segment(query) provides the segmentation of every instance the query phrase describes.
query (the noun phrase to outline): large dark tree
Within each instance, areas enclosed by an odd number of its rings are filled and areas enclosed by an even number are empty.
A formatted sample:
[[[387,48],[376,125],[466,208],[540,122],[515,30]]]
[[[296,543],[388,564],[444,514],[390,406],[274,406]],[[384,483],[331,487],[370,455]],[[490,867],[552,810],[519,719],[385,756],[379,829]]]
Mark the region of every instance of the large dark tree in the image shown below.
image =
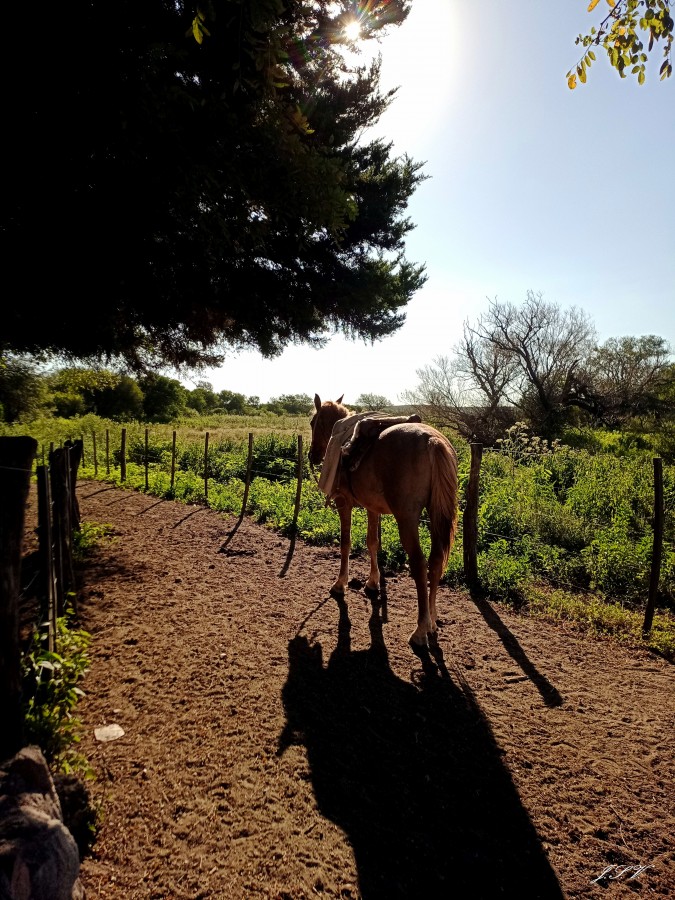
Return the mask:
[[[198,7],[173,0],[75,2],[67,8],[49,3],[32,19],[24,42],[11,41],[5,51],[5,175],[0,225],[3,257],[11,263],[0,334],[0,351],[57,353],[73,359],[194,367],[214,363],[226,347],[250,345],[271,356],[292,341],[319,342],[334,331],[376,340],[401,326],[406,304],[425,279],[423,268],[404,259],[404,240],[412,226],[404,211],[421,178],[420,166],[405,156],[393,159],[391,144],[359,141],[365,129],[375,123],[394,96],[378,92],[379,63],[349,71],[341,51],[346,20],[357,7],[349,1],[215,0]],[[366,37],[405,20],[410,0],[375,0],[361,20]]]

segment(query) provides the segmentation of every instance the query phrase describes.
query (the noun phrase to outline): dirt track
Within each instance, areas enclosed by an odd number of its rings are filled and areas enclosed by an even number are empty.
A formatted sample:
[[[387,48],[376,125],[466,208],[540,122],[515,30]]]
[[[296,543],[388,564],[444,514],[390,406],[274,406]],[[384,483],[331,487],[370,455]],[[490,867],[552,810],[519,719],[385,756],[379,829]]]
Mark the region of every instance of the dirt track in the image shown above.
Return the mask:
[[[219,551],[234,523],[214,512],[82,481],[77,490],[84,521],[113,524],[117,537],[101,546],[82,575],[81,623],[94,637],[80,711],[87,731],[81,747],[99,776],[91,791],[102,807],[103,823],[92,855],[83,861],[82,878],[89,898],[205,898],[298,900],[320,896],[350,898],[444,899],[675,897],[675,667],[657,658],[586,639],[571,630],[520,617],[509,610],[440,589],[442,659],[425,669],[406,644],[415,620],[414,584],[406,575],[389,579],[386,623],[355,585],[342,608],[327,594],[338,567],[337,552],[298,544],[287,575],[280,577],[289,541],[246,520],[225,550]],[[119,723],[125,736],[105,744],[94,739],[94,727]],[[368,564],[357,558],[352,575],[365,580]],[[614,879],[591,884],[609,866]]]

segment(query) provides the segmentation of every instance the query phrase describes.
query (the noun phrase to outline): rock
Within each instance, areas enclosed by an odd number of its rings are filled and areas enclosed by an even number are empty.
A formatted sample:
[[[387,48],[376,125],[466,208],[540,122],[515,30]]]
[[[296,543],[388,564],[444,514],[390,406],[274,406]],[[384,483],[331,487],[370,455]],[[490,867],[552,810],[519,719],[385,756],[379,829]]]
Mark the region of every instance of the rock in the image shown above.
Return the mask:
[[[0,900],[84,900],[85,894],[79,880],[80,858],[76,842],[64,823],[60,804],[48,766],[40,749],[27,746],[0,767]]]

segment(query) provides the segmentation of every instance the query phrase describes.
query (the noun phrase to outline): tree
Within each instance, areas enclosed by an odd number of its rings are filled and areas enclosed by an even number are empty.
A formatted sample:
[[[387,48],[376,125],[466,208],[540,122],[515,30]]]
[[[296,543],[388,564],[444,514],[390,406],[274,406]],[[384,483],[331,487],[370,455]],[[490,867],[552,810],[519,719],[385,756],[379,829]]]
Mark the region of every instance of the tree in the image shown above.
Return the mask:
[[[214,410],[220,406],[219,396],[213,390],[210,382],[200,381],[195,389],[187,392],[186,403],[189,408],[196,410],[199,414],[204,414]]]
[[[308,394],[285,394],[278,397],[272,397],[266,406],[269,410],[279,414],[294,415],[303,415],[308,414],[313,407],[313,400]]]
[[[139,378],[139,385],[143,393],[143,401],[144,417],[147,422],[166,423],[174,421],[185,413],[186,405],[187,389],[176,380],[166,376],[150,373]]]
[[[440,422],[456,427],[468,438],[490,444],[516,417],[530,423],[544,437],[554,436],[567,419],[571,408],[578,407],[591,412],[596,410],[597,400],[589,386],[587,375],[588,362],[595,344],[595,330],[588,316],[576,308],[562,310],[558,305],[544,301],[542,294],[529,291],[521,306],[490,300],[488,312],[474,324],[465,323],[463,338],[455,348],[454,359],[439,358],[434,366],[418,371],[420,385],[408,398],[428,406],[428,411]]]
[[[210,0],[198,11],[182,2],[121,0],[114,4],[76,2],[68,14],[49,4],[32,23],[30,52],[16,44],[3,55],[6,83],[22,85],[6,97],[5,116],[13,125],[4,163],[13,176],[5,182],[0,227],[3,253],[19,273],[3,311],[2,346],[32,354],[42,350],[80,360],[123,361],[134,370],[215,366],[228,348],[253,347],[271,357],[296,340],[320,345],[335,330],[374,341],[399,329],[406,304],[425,281],[424,268],[405,259],[405,238],[413,227],[404,210],[422,175],[409,156],[392,157],[392,144],[359,139],[392,102],[395,92],[379,92],[380,59],[367,66],[348,66],[340,50],[348,43],[343,26],[355,8],[351,0],[313,0],[283,4],[275,0]],[[361,15],[366,39],[406,19],[410,0],[374,0]],[[34,316],[34,298],[46,299],[39,316]]]
[[[491,344],[478,342],[465,322],[463,338],[454,349],[454,357],[439,356],[431,364],[416,371],[419,381],[416,390],[405,392],[403,396],[408,403],[423,408],[426,417],[440,426],[456,430],[468,440],[491,446],[517,418],[515,407],[506,402],[506,389],[513,377],[514,362]]]
[[[362,393],[355,402],[355,405],[359,407],[363,410],[375,411],[380,410],[384,410],[392,406],[389,400],[384,396],[371,393]]]
[[[81,367],[66,367],[50,373],[43,378],[48,392],[49,404],[56,415],[68,418],[92,413],[102,417],[120,421],[133,419],[142,420],[144,412],[142,391],[136,381],[130,376],[104,369],[92,369]]]
[[[599,23],[597,29],[594,25],[588,34],[580,34],[574,42],[584,48],[584,54],[566,76],[570,89],[576,89],[577,82],[586,83],[587,73],[596,57],[593,47],[599,47],[604,50],[610,63],[624,79],[628,73],[635,75],[639,84],[644,84],[646,76],[645,67],[656,42],[663,41],[663,60],[659,72],[661,80],[671,76],[672,70],[673,21],[670,0],[606,0],[610,10]],[[590,0],[587,11],[592,12],[601,0]],[[647,40],[647,53],[642,39]]]
[[[673,366],[670,361],[671,349],[664,339],[655,335],[636,337],[611,338],[594,351],[589,366],[594,387],[594,392],[598,399],[598,418],[606,424],[615,426],[635,417],[654,417],[659,419],[672,412],[672,404],[668,399],[668,387],[673,381]]]
[[[95,392],[94,397],[95,412],[100,416],[121,422],[132,420],[143,421],[145,414],[145,399],[142,391],[136,380],[126,374],[120,374],[114,384],[103,387]]]
[[[9,354],[4,356],[0,355],[0,420],[10,423],[20,420],[30,420],[46,404],[46,395],[44,381],[39,374],[35,363],[26,357]]]
[[[218,405],[226,410],[229,414],[244,414],[247,403],[246,397],[241,393],[224,390],[218,393]]]

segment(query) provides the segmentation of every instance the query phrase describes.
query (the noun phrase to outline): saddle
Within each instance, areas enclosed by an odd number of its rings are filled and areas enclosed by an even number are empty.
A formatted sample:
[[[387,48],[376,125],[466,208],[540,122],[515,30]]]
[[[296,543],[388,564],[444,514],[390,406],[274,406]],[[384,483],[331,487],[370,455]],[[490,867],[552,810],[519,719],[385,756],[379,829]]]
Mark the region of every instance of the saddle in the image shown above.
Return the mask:
[[[382,416],[362,418],[356,423],[352,435],[341,447],[341,457],[342,467],[351,473],[356,470],[375,441],[384,430],[394,425],[409,423],[421,423],[421,417],[415,413],[406,417]]]

